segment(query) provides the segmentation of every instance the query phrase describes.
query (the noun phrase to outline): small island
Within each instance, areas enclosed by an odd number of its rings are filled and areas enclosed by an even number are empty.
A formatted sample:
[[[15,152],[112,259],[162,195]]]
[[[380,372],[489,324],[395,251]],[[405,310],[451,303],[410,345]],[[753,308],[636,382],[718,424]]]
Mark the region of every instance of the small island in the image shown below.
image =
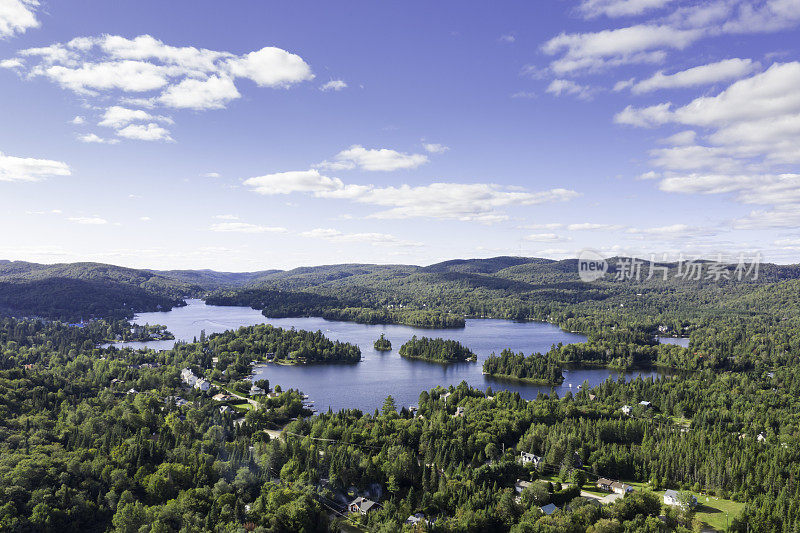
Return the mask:
[[[539,385],[560,385],[563,381],[562,369],[556,358],[551,353],[545,354],[537,353],[526,357],[523,353],[515,354],[512,350],[504,349],[499,356],[493,354],[483,362],[483,373],[493,377],[514,380]]]
[[[407,358],[424,360],[432,362],[442,363],[465,362],[473,362],[477,361],[477,356],[468,348],[453,340],[447,340],[440,338],[433,339],[426,337],[418,338],[415,336],[410,340],[402,345],[399,351],[400,355]]]
[[[374,349],[378,351],[390,351],[392,348],[391,341],[385,338],[385,334],[382,333],[378,339],[374,343]]]
[[[209,352],[217,355],[220,363],[240,361],[238,356],[244,356],[249,364],[250,361],[264,359],[268,362],[290,365],[314,363],[353,363],[361,361],[361,352],[358,346],[328,339],[320,331],[314,332],[291,329],[287,330],[266,324],[242,327],[237,330],[211,335],[208,340]]]

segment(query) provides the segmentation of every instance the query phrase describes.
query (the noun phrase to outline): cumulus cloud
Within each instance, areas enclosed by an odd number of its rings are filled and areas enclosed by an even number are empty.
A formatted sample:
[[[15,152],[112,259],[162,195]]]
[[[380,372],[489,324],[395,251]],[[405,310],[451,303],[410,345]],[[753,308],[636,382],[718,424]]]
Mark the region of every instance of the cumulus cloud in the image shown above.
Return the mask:
[[[217,172],[208,172],[204,174],[203,173],[202,177],[214,179],[220,178],[221,176],[221,174]]]
[[[504,207],[566,201],[579,196],[575,191],[560,188],[537,192],[506,188],[492,184],[435,183],[419,186],[406,185],[381,187],[373,185],[346,184],[339,179],[322,175],[315,168],[307,171],[297,171],[277,173],[251,178],[244,181],[244,185],[263,195],[289,194],[296,192],[307,193],[319,198],[342,199],[388,208],[369,215],[373,218],[398,219],[417,217],[495,222],[508,217],[498,210]]]
[[[348,87],[348,84],[342,80],[338,79],[336,80],[331,80],[327,82],[320,86],[320,90],[325,91],[339,91],[344,89]]]
[[[114,35],[105,35],[98,37],[78,37],[67,42],[20,50],[16,57],[5,59],[2,66],[16,69],[29,78],[45,78],[84,97],[105,102],[110,98],[140,107],[162,107],[200,110],[224,108],[232,101],[241,97],[237,84],[240,79],[250,80],[260,87],[286,88],[314,78],[310,66],[299,56],[276,47],[266,47],[243,55],[188,46],[171,46],[149,35],[142,35],[131,39]],[[138,136],[144,128],[140,127],[131,129]],[[139,116],[138,120],[149,120]]]
[[[115,128],[120,128],[133,122],[146,121],[152,121],[156,120],[170,124],[173,123],[171,118],[163,116],[155,116],[143,110],[126,108],[121,106],[111,106],[105,110],[101,120],[97,125]]]
[[[76,116],[69,122],[75,125],[81,125],[85,124],[86,120],[85,117],[81,116]]]
[[[659,71],[649,78],[641,81],[632,86],[631,91],[636,94],[641,94],[661,89],[680,88],[699,86],[738,79],[750,74],[760,66],[758,62],[747,59],[733,58],[691,68],[669,75]]]
[[[390,171],[416,168],[428,161],[428,157],[422,154],[408,154],[389,149],[368,149],[360,145],[354,145],[349,148],[340,152],[330,161],[324,161],[316,167],[329,170],[346,170],[356,168],[368,171]]]
[[[25,158],[5,155],[0,151],[0,181],[12,182],[15,181],[30,182],[43,180],[48,177],[59,176],[67,176],[71,175],[71,170],[67,164],[59,161],[31,158]]]
[[[35,9],[39,4],[38,0],[3,0],[0,4],[0,38],[4,38],[23,33],[27,30],[32,28],[36,28],[40,25],[35,15]]]
[[[155,123],[149,123],[147,124],[131,124],[117,131],[118,136],[130,139],[146,141],[172,141],[169,131]]]
[[[560,237],[554,233],[539,233],[537,234],[532,234],[525,236],[525,240],[533,242],[554,242],[568,239]]]
[[[266,226],[243,222],[221,222],[210,225],[210,230],[214,232],[241,233],[251,234],[270,233],[284,233],[288,231],[286,228],[278,227]]]

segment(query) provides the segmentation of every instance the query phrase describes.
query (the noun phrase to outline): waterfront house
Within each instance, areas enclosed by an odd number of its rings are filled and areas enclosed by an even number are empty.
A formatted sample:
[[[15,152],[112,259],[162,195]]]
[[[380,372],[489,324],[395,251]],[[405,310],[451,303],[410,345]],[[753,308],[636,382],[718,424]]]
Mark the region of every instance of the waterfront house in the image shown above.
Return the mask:
[[[261,388],[255,385],[252,385],[249,392],[250,396],[255,396],[262,395],[266,392]]]

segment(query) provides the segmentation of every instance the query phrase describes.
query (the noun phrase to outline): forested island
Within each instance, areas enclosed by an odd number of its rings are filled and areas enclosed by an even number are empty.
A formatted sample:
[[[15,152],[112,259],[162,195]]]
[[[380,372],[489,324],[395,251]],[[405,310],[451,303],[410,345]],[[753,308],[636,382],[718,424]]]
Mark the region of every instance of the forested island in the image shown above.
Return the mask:
[[[221,359],[239,356],[244,356],[251,359],[264,359],[270,362],[284,364],[333,363],[353,363],[361,361],[361,352],[359,347],[352,344],[329,340],[320,331],[314,332],[291,329],[287,330],[266,324],[242,327],[237,330],[211,335],[208,340],[208,349]]]
[[[415,336],[401,346],[398,353],[403,357],[441,363],[466,362],[470,361],[473,362],[477,360],[477,356],[468,348],[456,341],[439,338],[434,339],[426,337],[418,338]]]
[[[523,353],[515,354],[512,350],[504,349],[499,356],[492,354],[483,362],[483,373],[496,378],[511,379],[534,384],[549,385],[560,385],[563,381],[562,368],[559,362],[553,357],[551,351],[546,354],[536,353],[526,357]]]
[[[381,335],[374,343],[374,349],[380,351],[389,351],[392,349],[392,345],[389,339],[386,339],[385,334],[381,334]]]

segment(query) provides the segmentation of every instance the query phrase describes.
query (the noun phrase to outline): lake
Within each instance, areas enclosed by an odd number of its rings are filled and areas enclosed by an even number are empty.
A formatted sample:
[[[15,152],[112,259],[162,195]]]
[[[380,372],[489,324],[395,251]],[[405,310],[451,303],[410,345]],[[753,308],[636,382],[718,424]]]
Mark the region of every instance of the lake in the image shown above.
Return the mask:
[[[271,385],[299,389],[308,394],[318,410],[354,408],[370,411],[381,407],[386,396],[392,394],[398,406],[416,405],[421,391],[441,386],[458,385],[462,380],[479,389],[509,390],[519,392],[523,398],[532,399],[540,392],[548,393],[551,388],[496,379],[482,374],[482,362],[491,354],[507,348],[527,354],[548,351],[553,344],[585,342],[585,336],[564,331],[552,324],[537,322],[519,322],[490,319],[467,319],[465,329],[426,329],[397,325],[370,325],[328,320],[316,317],[275,319],[264,317],[259,311],[244,307],[209,306],[200,300],[187,300],[188,305],[168,312],[143,313],[135,316],[134,323],[164,324],[177,340],[193,341],[203,329],[207,335],[246,325],[267,323],[280,327],[322,331],[327,338],[356,344],[361,348],[363,360],[356,364],[285,366],[269,364],[256,368],[255,379],[268,379]],[[462,343],[478,355],[478,362],[444,365],[402,358],[398,354],[399,347],[414,335],[452,339]],[[619,372],[606,369],[565,369],[563,384],[555,388],[560,395],[573,391],[586,380],[593,387],[610,377],[619,378]],[[118,343],[117,347],[170,349],[175,341],[162,341]],[[372,344],[382,333],[391,341],[393,350],[388,352],[375,351]],[[658,371],[625,372],[625,378],[659,376]]]

